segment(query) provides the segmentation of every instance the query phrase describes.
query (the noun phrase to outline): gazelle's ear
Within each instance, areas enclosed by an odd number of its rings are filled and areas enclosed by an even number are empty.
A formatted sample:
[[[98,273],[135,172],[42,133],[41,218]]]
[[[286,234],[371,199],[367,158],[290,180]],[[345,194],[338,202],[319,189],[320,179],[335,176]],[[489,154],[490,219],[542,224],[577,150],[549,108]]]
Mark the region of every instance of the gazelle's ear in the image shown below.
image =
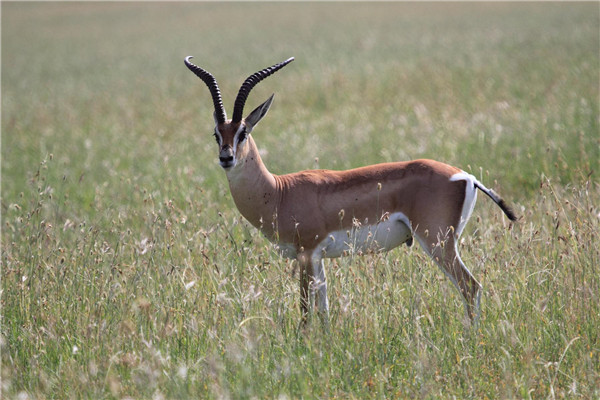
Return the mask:
[[[246,128],[246,132],[249,134],[258,123],[267,113],[272,103],[274,97],[273,93],[267,100],[255,109],[245,118]]]

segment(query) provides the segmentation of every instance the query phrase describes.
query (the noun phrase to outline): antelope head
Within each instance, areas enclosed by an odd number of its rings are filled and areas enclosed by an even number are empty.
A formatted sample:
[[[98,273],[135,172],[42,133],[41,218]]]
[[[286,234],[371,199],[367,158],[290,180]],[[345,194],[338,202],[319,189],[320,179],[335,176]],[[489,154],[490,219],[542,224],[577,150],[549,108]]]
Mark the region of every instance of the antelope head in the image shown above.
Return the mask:
[[[250,91],[261,81],[293,61],[293,57],[257,72],[249,76],[242,85],[235,100],[232,119],[228,120],[223,104],[219,88],[213,75],[190,62],[191,55],[185,58],[185,65],[200,78],[208,87],[213,99],[215,127],[214,133],[219,149],[219,164],[227,171],[235,167],[239,160],[244,158],[248,136],[261,119],[266,115],[272,103],[274,94],[270,96],[267,100],[251,112],[246,118],[242,118],[244,106]]]

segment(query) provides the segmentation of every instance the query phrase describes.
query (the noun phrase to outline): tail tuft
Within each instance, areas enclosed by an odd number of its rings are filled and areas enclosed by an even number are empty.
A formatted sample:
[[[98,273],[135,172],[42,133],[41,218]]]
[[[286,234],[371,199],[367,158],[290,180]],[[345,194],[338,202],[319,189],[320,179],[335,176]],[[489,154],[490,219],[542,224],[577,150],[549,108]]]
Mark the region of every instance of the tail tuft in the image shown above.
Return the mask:
[[[499,202],[497,203],[498,205],[502,210],[510,221],[515,221],[518,219],[515,214],[511,207],[508,206],[504,200],[500,198]]]
[[[502,210],[508,218],[509,220],[514,221],[518,219],[515,214],[511,207],[507,205],[505,201],[497,194],[492,190],[487,188],[479,182],[475,182],[475,186],[483,192],[493,200]]]

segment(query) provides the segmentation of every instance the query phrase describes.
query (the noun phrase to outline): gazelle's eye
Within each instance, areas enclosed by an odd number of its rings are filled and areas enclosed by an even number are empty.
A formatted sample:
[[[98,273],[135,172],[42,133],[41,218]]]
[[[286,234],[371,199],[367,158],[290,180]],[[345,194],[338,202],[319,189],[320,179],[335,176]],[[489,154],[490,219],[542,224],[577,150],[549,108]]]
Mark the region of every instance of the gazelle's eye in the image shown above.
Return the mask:
[[[216,131],[213,134],[218,145],[220,145],[219,136]]]
[[[247,136],[245,127],[239,134],[238,137],[238,141],[239,143],[243,142],[246,138]]]

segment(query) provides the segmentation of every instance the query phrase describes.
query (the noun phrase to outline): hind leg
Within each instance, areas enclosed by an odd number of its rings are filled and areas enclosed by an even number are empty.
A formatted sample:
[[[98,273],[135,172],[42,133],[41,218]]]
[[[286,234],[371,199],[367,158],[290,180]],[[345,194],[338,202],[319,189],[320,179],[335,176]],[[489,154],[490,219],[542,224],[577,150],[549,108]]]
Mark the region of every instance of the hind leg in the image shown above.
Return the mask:
[[[466,312],[471,321],[476,322],[479,316],[480,310],[480,299],[482,288],[481,284],[477,281],[465,265],[457,251],[456,244],[454,244],[451,251],[446,251],[443,269],[451,278],[462,295],[464,300]]]
[[[448,233],[439,238],[434,243],[418,236],[419,241],[424,250],[429,254],[442,270],[450,279],[462,295],[464,301],[466,312],[471,321],[476,321],[479,315],[480,299],[482,287],[465,265],[458,254],[455,237],[452,233]]]

